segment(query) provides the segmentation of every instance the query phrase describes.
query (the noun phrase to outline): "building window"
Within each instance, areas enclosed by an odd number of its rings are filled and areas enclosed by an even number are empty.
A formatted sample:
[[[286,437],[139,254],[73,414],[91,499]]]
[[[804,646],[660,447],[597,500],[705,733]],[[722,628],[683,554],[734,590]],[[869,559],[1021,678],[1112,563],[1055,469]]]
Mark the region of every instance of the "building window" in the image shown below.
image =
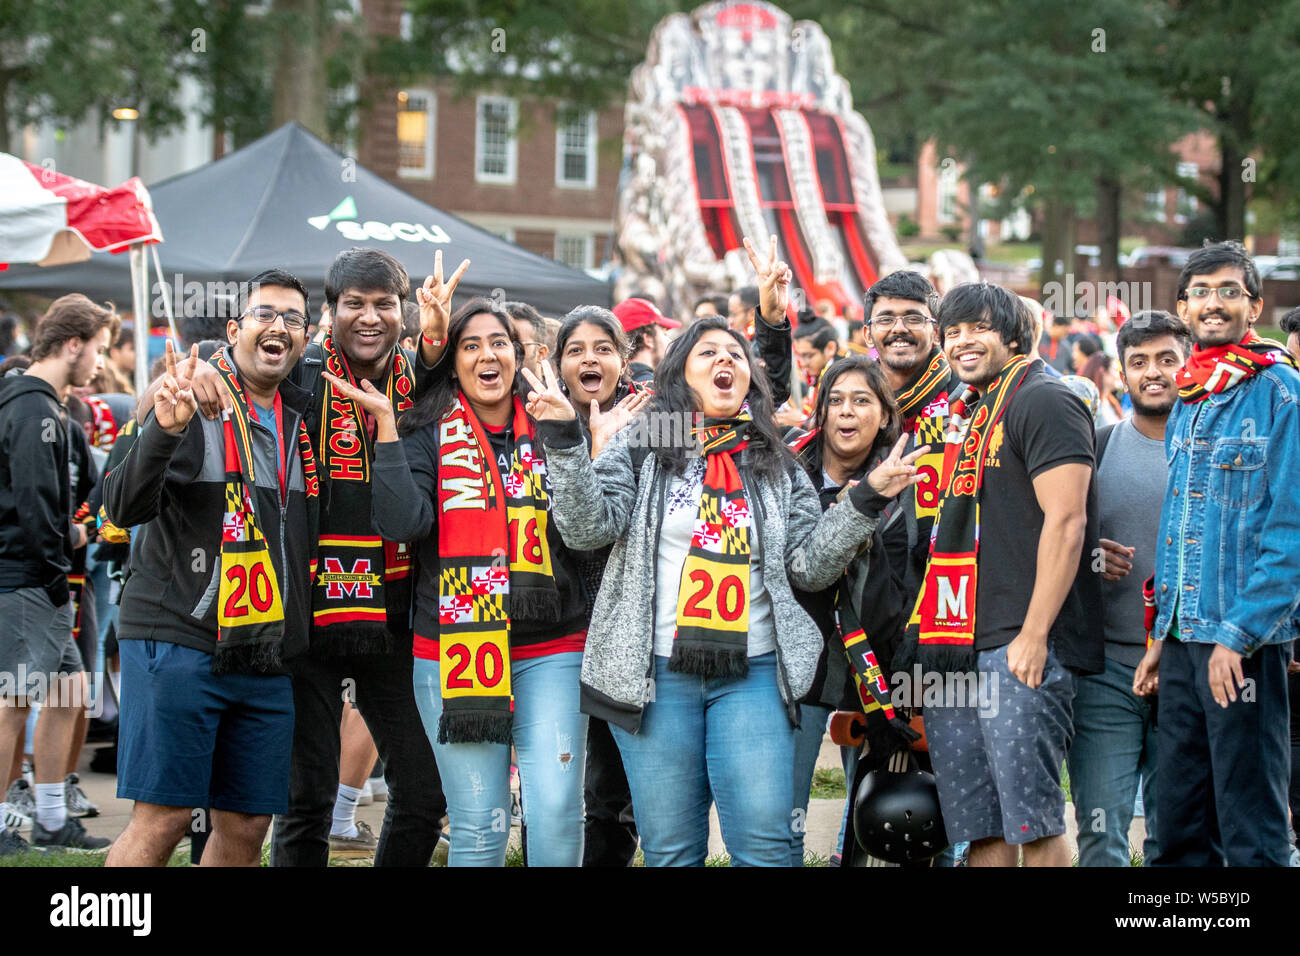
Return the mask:
[[[555,238],[555,260],[572,268],[579,269],[591,268],[593,245],[593,237],[589,235],[573,235],[557,234]]]
[[[435,133],[436,127],[436,97],[432,92],[425,90],[410,90],[397,93],[397,134],[399,151],[398,174],[404,178],[431,179],[434,174]]]
[[[513,184],[516,179],[517,145],[516,132],[516,104],[513,99],[480,95],[477,104],[475,179],[482,182]]]
[[[1144,193],[1144,213],[1146,218],[1159,222],[1165,222],[1167,218],[1166,211],[1166,193],[1162,190]]]
[[[1175,222],[1184,223],[1197,214],[1198,208],[1198,202],[1195,196],[1190,194],[1185,189],[1179,188],[1177,196]],[[1196,163],[1180,162],[1177,165],[1177,172],[1180,178],[1187,179],[1196,179],[1200,173]]]
[[[597,137],[596,112],[591,110],[577,110],[561,108],[557,113],[556,140],[556,182],[559,187],[594,188],[596,184],[596,149]]]
[[[356,157],[357,137],[357,111],[358,89],[353,83],[345,86],[330,89],[327,93],[327,124],[331,135],[330,144],[335,151],[350,157]]]
[[[938,179],[938,203],[937,218],[939,223],[952,223],[956,221],[957,215],[957,187],[960,176],[955,163],[947,163],[940,167]]]

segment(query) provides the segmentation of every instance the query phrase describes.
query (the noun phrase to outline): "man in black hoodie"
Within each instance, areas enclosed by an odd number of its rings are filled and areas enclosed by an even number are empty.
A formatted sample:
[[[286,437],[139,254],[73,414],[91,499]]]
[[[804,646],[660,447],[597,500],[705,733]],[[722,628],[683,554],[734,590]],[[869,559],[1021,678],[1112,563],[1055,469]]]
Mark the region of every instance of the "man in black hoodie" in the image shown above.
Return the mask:
[[[107,865],[164,865],[189,827],[192,807],[211,807],[213,828],[201,864],[256,866],[271,816],[287,809],[294,701],[287,663],[307,647],[310,612],[310,556],[314,546],[317,475],[302,418],[311,394],[286,379],[306,344],[307,293],[298,278],[276,269],[252,278],[245,310],[226,324],[230,345],[213,356],[229,408],[219,421],[197,417],[193,386],[198,352],[178,364],[168,349],[168,371],[132,448],[104,478],[104,516],[119,528],[137,527],[121,603],[119,634],[123,693],[119,729],[118,796],[135,800],[130,823],[111,849]]]
[[[68,580],[74,548],[85,545],[85,529],[72,521],[73,508],[66,415],[63,399],[70,386],[85,386],[103,367],[105,354],[119,323],[117,316],[76,293],[56,300],[36,327],[28,372],[0,384],[0,701],[0,767],[8,769],[32,700],[42,703],[44,714],[33,743],[36,815],[31,832],[35,845],[97,849],[108,842],[87,836],[79,820],[67,816],[64,789],[65,764],[82,705],[76,686],[84,666],[72,636],[73,613]],[[24,847],[24,841],[11,830],[0,836],[0,854]]]

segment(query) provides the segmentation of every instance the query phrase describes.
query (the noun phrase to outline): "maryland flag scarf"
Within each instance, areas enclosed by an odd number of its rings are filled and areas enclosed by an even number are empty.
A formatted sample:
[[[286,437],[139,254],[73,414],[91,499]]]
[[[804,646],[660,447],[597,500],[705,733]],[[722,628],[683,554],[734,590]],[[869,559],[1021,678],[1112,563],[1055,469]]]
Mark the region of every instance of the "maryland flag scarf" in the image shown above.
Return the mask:
[[[373,455],[373,427],[368,415],[352,400],[340,394],[326,380],[323,392],[317,448],[326,480],[317,551],[317,571],[312,590],[313,650],[328,655],[387,652],[409,641],[409,611],[411,599],[410,556],[406,543],[385,541],[374,533],[371,522],[371,463]],[[401,349],[395,349],[384,389],[398,416],[411,407],[414,378],[408,361]],[[323,343],[325,370],[352,385],[359,386],[345,357],[328,335]]]
[[[439,423],[438,510],[440,680],[443,708],[438,731],[438,743],[484,742],[509,743],[513,716],[509,639],[512,620],[559,621],[560,608],[547,539],[549,490],[544,463],[534,452],[535,429],[517,396],[514,400],[512,465],[505,476],[499,474],[491,444],[463,393],[459,394]]]
[[[914,433],[916,446],[930,445],[932,451],[917,461],[919,480],[914,493],[914,513],[919,521],[933,519],[937,514],[939,501],[948,477],[943,467],[944,429],[949,410],[949,389],[952,377],[951,369],[943,353],[936,347],[931,353],[926,365],[895,397],[905,422],[905,427]]]
[[[844,646],[859,699],[866,718],[866,738],[869,753],[883,757],[907,746],[919,739],[919,735],[896,712],[892,703],[888,682],[852,607],[845,588],[841,587],[837,598],[839,622]]]
[[[905,670],[918,661],[924,669],[947,672],[973,669],[980,507],[984,467],[990,441],[1010,401],[1030,368],[1030,357],[1018,355],[1011,359],[970,409],[969,429],[959,445],[951,444],[952,473],[932,533],[931,551],[922,586],[894,665]],[[953,416],[960,421],[966,412],[961,402],[953,404]]]
[[[220,584],[218,600],[218,638],[211,666],[212,672],[273,673],[282,668],[281,648],[284,635],[284,611],[276,570],[265,538],[260,530],[253,499],[256,486],[248,406],[236,372],[228,360],[228,349],[221,349],[210,360],[233,397],[231,412],[223,412],[225,472],[225,501],[220,558]],[[318,492],[313,455],[304,424],[299,422],[298,451],[302,461],[307,496],[314,497]],[[287,492],[282,476],[280,488],[282,498]],[[277,425],[284,421],[277,413]]]
[[[1262,338],[1250,328],[1240,343],[1205,348],[1197,346],[1176,376],[1180,397],[1185,404],[1192,404],[1202,401],[1212,394],[1222,393],[1269,366],[1281,363],[1296,367],[1296,363],[1284,348]]]
[[[742,479],[732,454],[747,447],[751,416],[747,402],[734,419],[705,418],[692,431],[707,460],[698,512],[679,584],[675,634],[668,669],[709,678],[742,678],[748,675],[748,644],[750,585],[750,513]]]

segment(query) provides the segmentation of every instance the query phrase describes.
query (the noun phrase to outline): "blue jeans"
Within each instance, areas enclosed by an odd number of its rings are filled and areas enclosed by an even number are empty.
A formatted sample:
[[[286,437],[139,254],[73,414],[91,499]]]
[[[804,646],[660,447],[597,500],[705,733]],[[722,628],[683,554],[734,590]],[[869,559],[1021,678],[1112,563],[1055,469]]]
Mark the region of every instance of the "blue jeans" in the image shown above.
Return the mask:
[[[583,785],[585,769],[587,717],[579,712],[580,651],[510,661],[514,697],[513,741],[518,760],[524,823],[528,830],[527,859],[529,866],[581,866],[583,851]],[[442,709],[438,661],[415,658],[413,676],[416,701],[426,733],[432,745],[447,800],[450,833],[449,866],[504,866],[510,827],[510,746],[492,743],[438,744],[437,731]]]
[[[802,867],[804,863],[804,845],[811,784],[829,716],[832,712],[831,708],[819,705],[801,704],[801,726],[795,733],[794,778],[794,807],[796,815],[790,838],[791,866]]]
[[[710,803],[716,802],[723,839],[734,866],[789,866],[791,854],[795,736],[778,688],[775,652],[749,659],[749,676],[740,680],[714,680],[668,671],[668,658],[655,657],[654,699],[647,705],[639,734],[631,734],[617,726],[610,726],[623,758],[647,866],[704,865],[708,851]]]
[[[1074,737],[1068,755],[1070,786],[1078,828],[1079,866],[1130,866],[1130,850],[1128,837],[1138,786],[1141,777],[1147,836],[1143,845],[1144,861],[1150,862],[1155,856],[1156,811],[1156,729],[1150,704],[1131,692],[1135,669],[1107,657],[1104,673],[1075,678]]]

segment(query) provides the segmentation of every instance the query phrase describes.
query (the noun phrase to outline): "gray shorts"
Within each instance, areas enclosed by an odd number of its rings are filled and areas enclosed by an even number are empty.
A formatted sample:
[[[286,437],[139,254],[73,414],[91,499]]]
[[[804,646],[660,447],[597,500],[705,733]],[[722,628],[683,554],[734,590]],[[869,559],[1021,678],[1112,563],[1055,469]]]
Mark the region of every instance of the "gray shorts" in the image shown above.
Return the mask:
[[[53,675],[77,673],[84,670],[81,655],[72,636],[74,617],[72,601],[56,609],[42,588],[26,588],[0,593],[0,698],[26,697],[40,704],[53,684]]]
[[[1006,646],[977,653],[978,680],[996,688],[996,706],[925,706],[924,721],[947,837],[953,843],[999,837],[1014,846],[1065,833],[1065,803],[1060,777],[1072,728],[1073,677],[1049,648],[1041,686],[1031,690],[1008,670]]]

